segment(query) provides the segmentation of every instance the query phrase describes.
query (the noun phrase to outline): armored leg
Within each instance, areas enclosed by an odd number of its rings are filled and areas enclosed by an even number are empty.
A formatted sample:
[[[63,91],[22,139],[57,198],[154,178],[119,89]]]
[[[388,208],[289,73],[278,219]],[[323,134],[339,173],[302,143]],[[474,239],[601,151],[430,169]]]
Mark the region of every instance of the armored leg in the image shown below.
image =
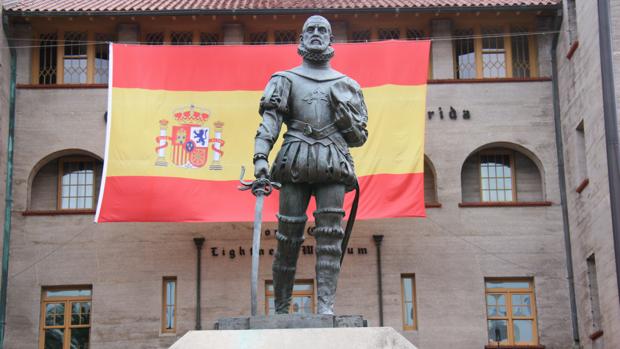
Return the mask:
[[[272,268],[273,276],[274,296],[275,310],[277,314],[288,314],[290,303],[295,277],[296,267],[300,249],[304,239],[303,235],[307,218],[305,211],[307,207],[310,195],[310,190],[308,187],[294,184],[284,184],[280,194],[280,212],[278,215],[278,231],[276,235],[277,243],[277,247]]]
[[[341,223],[345,213],[342,208],[344,196],[344,185],[336,184],[329,184],[316,189],[317,209],[314,213],[316,227],[314,230],[314,236],[316,240],[316,259],[317,295],[318,296],[317,311],[320,314],[334,314],[333,310],[337,285],[340,269],[341,245],[344,234]]]

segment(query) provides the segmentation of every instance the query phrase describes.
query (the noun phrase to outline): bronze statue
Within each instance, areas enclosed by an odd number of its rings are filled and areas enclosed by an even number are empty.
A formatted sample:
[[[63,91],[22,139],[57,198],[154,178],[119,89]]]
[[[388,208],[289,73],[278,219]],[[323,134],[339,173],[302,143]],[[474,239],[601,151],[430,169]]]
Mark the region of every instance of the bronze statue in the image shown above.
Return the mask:
[[[329,62],[335,53],[331,44],[334,39],[329,22],[322,16],[311,16],[304,24],[297,53],[304,59],[302,65],[289,70],[275,73],[267,85],[260,103],[259,113],[262,117],[255,140],[254,162],[256,178],[268,178],[281,184],[278,220],[277,249],[273,265],[273,276],[276,314],[288,313],[299,252],[304,239],[307,206],[312,195],[316,197],[317,209],[314,213],[316,227],[312,234],[316,240],[316,271],[318,302],[318,314],[332,314],[342,253],[341,245],[345,234],[341,224],[345,213],[343,206],[345,192],[353,190],[357,185],[353,161],[348,148],[362,146],[367,139],[367,111],[360,86],[354,80],[331,68]],[[287,126],[282,147],[269,171],[268,156],[283,124]]]

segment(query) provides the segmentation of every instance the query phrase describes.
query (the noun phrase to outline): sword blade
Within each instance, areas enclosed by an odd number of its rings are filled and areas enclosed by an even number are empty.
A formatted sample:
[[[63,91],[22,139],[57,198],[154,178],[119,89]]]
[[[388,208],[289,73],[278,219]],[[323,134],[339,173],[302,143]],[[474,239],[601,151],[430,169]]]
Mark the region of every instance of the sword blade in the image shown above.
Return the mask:
[[[262,220],[262,215],[264,199],[263,195],[259,193],[256,197],[255,213],[254,220],[253,232],[252,255],[251,280],[251,316],[257,316],[257,296],[258,282],[259,260],[260,241]]]

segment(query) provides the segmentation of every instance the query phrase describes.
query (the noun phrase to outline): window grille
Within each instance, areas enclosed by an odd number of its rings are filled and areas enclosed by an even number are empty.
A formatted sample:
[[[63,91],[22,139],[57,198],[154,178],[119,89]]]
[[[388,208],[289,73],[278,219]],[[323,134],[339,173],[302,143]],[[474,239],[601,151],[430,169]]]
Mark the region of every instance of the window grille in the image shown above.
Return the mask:
[[[456,75],[458,79],[471,79],[476,78],[476,61],[474,43],[473,35],[474,33],[473,29],[459,29],[461,30],[456,30],[454,34],[456,38],[454,42],[455,51],[455,59]]]
[[[363,30],[361,31],[356,31],[352,32],[352,41],[355,42],[367,42],[371,40],[371,34],[370,30]]]
[[[77,209],[84,209],[88,210],[94,208],[95,198],[95,165],[94,160],[83,160],[61,159],[59,166],[59,195],[58,208],[63,210],[68,209],[72,210]]]
[[[39,51],[39,71],[38,78],[39,84],[55,84],[57,81],[56,77],[57,71],[57,43],[58,35],[55,33],[48,33],[39,35],[39,42],[40,46]]]
[[[482,58],[483,78],[499,78],[506,77],[506,56],[503,31],[499,28],[482,28]]]
[[[171,32],[170,37],[170,44],[173,45],[192,45],[193,41],[193,32],[189,31],[185,32]]]
[[[66,32],[64,36],[64,55],[63,59],[64,77],[64,83],[87,83],[87,58],[88,36],[86,32]]]
[[[108,83],[109,61],[109,46],[108,42],[112,42],[112,36],[108,34],[96,33],[95,38],[96,43],[95,46],[95,56],[94,83]]]
[[[522,78],[529,77],[530,75],[529,39],[527,35],[527,28],[521,27],[514,27],[512,30],[511,42],[512,54],[512,69],[513,77]]]
[[[483,202],[490,202],[515,201],[515,192],[513,188],[514,179],[513,162],[512,154],[492,153],[480,154],[481,188]]]
[[[209,33],[203,32],[201,33],[200,34],[200,45],[216,45],[220,42],[218,33]]]
[[[163,45],[164,41],[164,33],[162,32],[152,32],[154,33],[149,33],[145,34],[145,40],[144,40],[147,45]]]
[[[378,30],[378,36],[379,40],[383,40],[398,39],[400,38],[400,29],[398,28],[381,28],[379,29]]]
[[[267,32],[255,32],[249,34],[249,44],[252,45],[258,45],[267,44],[268,40],[268,37]]]
[[[275,44],[293,44],[297,42],[297,35],[295,31],[293,30],[288,30],[284,31],[276,31],[274,32],[274,36]]]
[[[406,38],[409,40],[420,40],[425,38],[424,31],[413,28],[407,28],[406,33]]]

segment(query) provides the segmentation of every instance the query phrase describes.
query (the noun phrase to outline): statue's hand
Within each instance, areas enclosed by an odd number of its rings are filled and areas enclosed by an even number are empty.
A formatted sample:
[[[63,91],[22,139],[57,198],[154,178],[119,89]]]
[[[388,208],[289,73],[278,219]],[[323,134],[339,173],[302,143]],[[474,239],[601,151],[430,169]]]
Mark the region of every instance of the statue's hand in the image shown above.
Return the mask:
[[[263,159],[258,159],[255,163],[254,165],[255,169],[254,174],[257,179],[260,178],[264,178],[268,177],[269,170],[269,166],[267,161]]]
[[[341,130],[345,130],[351,128],[352,126],[351,119],[349,113],[349,112],[346,108],[341,102],[335,112],[334,124]]]

